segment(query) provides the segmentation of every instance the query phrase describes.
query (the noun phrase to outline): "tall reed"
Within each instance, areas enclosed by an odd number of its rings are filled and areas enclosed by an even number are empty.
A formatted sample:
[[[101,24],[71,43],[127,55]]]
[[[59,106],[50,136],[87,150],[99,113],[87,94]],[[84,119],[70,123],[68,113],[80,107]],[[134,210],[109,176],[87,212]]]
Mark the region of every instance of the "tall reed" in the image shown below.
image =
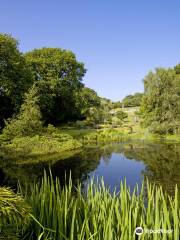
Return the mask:
[[[178,189],[176,188],[174,197],[170,197],[164,192],[161,187],[157,187],[146,181],[144,185],[139,190],[137,185],[132,194],[125,182],[120,184],[120,191],[117,193],[116,189],[112,194],[105,186],[102,179],[96,183],[93,179],[88,186],[86,191],[84,192],[81,185],[74,187],[70,178],[67,186],[61,187],[58,179],[54,182],[51,175],[49,178],[45,173],[41,183],[38,183],[33,186],[31,195],[24,196],[32,208],[33,215],[31,215],[33,219],[26,231],[28,234],[26,239],[30,239],[77,240],[126,240],[141,239],[145,240],[150,239],[179,240],[180,216],[179,200],[178,193]],[[174,230],[170,233],[165,234],[155,233],[143,233],[138,239],[135,233],[135,228],[140,226],[144,229],[156,229]]]

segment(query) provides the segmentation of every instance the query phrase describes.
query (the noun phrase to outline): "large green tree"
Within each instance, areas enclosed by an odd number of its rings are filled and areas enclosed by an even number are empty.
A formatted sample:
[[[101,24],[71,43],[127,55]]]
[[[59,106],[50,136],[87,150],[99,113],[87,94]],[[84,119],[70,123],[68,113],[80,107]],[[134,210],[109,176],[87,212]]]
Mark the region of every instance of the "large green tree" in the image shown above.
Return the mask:
[[[88,115],[89,117],[89,109],[93,107],[100,107],[101,103],[101,99],[100,98],[94,90],[86,87],[82,87],[78,92],[77,90],[75,99],[76,105],[77,112],[79,109],[79,115],[82,119],[87,117]]]
[[[30,67],[33,74],[34,80],[37,88],[40,101],[40,106],[43,117],[46,122],[54,123],[58,123],[64,121],[75,119],[79,113],[76,107],[76,92],[80,90],[83,86],[82,79],[86,71],[83,64],[77,61],[75,54],[70,51],[64,50],[57,48],[44,48],[40,49],[36,49],[30,52],[26,53],[25,57]]]
[[[5,34],[0,34],[0,129],[3,125],[3,121],[8,117],[11,117],[13,113],[16,113],[19,109],[23,99],[24,94],[31,85],[32,83],[32,76],[30,71],[23,56],[20,52],[18,48],[18,41],[9,35]]]
[[[145,93],[142,101],[141,110],[143,118],[143,122],[145,126],[149,127],[152,132],[162,133],[161,134],[178,132],[180,121],[180,75],[176,73],[176,71],[172,69],[167,69],[159,68],[154,72],[149,72],[147,76],[144,79],[144,85]]]
[[[140,106],[143,95],[143,93],[136,93],[133,95],[127,95],[122,101],[122,105],[125,107],[133,107]]]

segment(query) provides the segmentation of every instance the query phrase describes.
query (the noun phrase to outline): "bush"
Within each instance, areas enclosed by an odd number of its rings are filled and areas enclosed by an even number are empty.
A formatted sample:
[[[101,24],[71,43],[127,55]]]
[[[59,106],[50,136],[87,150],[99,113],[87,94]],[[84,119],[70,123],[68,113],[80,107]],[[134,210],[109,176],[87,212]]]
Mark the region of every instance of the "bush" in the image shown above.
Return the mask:
[[[76,127],[82,129],[80,128],[85,128],[87,126],[85,121],[79,121],[79,120],[75,122],[74,127]]]
[[[173,134],[174,132],[174,124],[173,124],[166,122],[161,123],[157,122],[153,122],[149,128],[149,131],[152,133],[163,135],[166,134]]]
[[[31,208],[29,206],[20,195],[14,193],[10,188],[0,187],[0,221],[1,237],[5,237],[2,239],[11,239],[16,240],[14,239],[19,239],[18,236],[23,229],[28,225],[30,221],[30,217],[29,213],[31,212]]]
[[[73,139],[70,135],[66,134],[52,134],[51,136],[45,135],[40,135],[42,136],[37,135],[32,137],[28,136],[24,137],[16,137],[6,144],[4,144],[4,154],[6,157],[16,159],[20,157],[27,157],[44,155],[49,154],[60,153],[73,150],[78,149],[82,146],[77,140]]]
[[[32,88],[28,94],[26,94],[26,98],[24,103],[22,104],[19,115],[15,118],[13,118],[6,122],[6,126],[3,130],[3,134],[8,137],[6,138],[13,139],[14,137],[31,136],[41,132],[43,128],[43,125],[41,119],[41,113],[37,101],[38,103],[38,99],[36,96],[36,92],[35,88]]]
[[[119,110],[121,111],[117,111],[116,113],[116,117],[122,121],[128,117],[128,114],[126,112]]]

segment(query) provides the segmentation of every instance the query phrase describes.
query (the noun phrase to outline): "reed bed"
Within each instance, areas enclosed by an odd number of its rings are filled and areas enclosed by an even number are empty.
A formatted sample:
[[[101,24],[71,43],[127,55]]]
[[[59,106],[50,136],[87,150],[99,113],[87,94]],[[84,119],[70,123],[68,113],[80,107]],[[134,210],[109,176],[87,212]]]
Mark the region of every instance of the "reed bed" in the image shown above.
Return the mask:
[[[157,187],[146,181],[139,190],[137,185],[132,193],[124,181],[120,186],[120,191],[111,192],[105,186],[103,180],[97,181],[92,180],[85,191],[81,185],[74,187],[70,178],[66,186],[62,187],[58,179],[53,181],[52,176],[47,176],[46,172],[41,183],[34,184],[31,190],[31,194],[24,195],[24,197],[33,210],[31,216],[32,220],[23,234],[27,237],[21,239],[56,240],[129,240],[141,239],[146,240],[150,239],[157,240],[161,239],[165,240],[169,239],[174,240],[179,240],[180,214],[178,188],[175,189],[175,195],[171,197],[164,193],[161,187]],[[158,230],[156,229],[173,230],[165,234],[159,233],[146,233],[145,229],[149,229]],[[140,236],[135,235],[135,228],[140,226],[144,229],[144,233]]]

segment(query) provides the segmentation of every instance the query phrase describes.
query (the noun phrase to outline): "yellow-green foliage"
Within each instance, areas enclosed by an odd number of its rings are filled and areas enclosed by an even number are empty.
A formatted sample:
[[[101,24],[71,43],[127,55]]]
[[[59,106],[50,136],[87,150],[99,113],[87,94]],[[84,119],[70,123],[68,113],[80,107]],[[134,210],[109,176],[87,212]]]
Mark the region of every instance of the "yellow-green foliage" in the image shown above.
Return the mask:
[[[115,142],[121,141],[127,139],[128,139],[128,134],[121,130],[117,129],[100,129],[102,130],[97,130],[96,132],[88,134],[84,136],[83,141],[88,142],[96,142],[94,141],[103,142],[110,142],[117,141]]]
[[[11,189],[3,187],[0,187],[0,227],[1,231],[0,235],[0,239],[11,239],[15,240],[18,236],[24,227],[25,226],[30,223],[30,216],[29,214],[31,209],[30,208],[21,196],[14,193]]]
[[[17,137],[13,139],[10,143],[8,143],[4,146],[5,152],[8,156],[8,153],[13,152],[13,158],[23,156],[29,156],[45,154],[59,153],[64,151],[73,150],[81,147],[81,143],[74,139],[70,136],[66,134],[62,134],[54,133],[51,135],[47,135],[41,136],[37,135],[32,137]]]
[[[33,187],[31,196],[26,196],[27,200],[32,207],[33,213],[36,219],[28,228],[29,236],[33,231],[36,240],[40,235],[44,239],[60,240],[58,239],[79,240],[93,239],[96,240],[133,240],[137,239],[135,232],[135,228],[140,226],[144,229],[159,229],[174,230],[169,234],[150,234],[144,233],[140,239],[144,240],[148,239],[153,240],[157,239],[160,240],[179,240],[180,216],[178,189],[176,188],[175,197],[170,197],[162,191],[162,187],[156,187],[147,182],[139,191],[137,186],[131,194],[125,182],[120,184],[120,191],[111,193],[104,185],[103,180],[95,184],[93,180],[88,186],[87,191],[83,193],[81,186],[74,188],[70,179],[68,184],[62,188],[57,178],[55,182],[50,178],[45,175],[44,179]]]

